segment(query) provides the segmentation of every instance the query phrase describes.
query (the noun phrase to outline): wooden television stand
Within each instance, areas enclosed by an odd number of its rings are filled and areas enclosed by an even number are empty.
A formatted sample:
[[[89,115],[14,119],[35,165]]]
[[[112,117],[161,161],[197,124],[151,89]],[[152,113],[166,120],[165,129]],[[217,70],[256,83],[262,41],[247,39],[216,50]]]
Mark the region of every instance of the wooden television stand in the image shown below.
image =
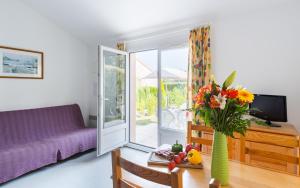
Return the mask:
[[[283,144],[298,141],[298,146],[299,144],[299,133],[294,126],[288,123],[275,123],[281,125],[281,127],[274,127],[258,125],[256,123],[252,122],[250,127],[249,127],[245,136],[246,140],[245,145],[250,148],[272,152],[277,151],[275,152],[296,156],[300,156],[300,151],[299,146],[295,148],[279,146],[275,144],[272,144],[272,141],[278,143],[278,142]],[[245,163],[248,164],[278,171],[286,172],[292,174],[298,174],[299,169],[299,165],[294,164],[267,157],[256,156],[251,154],[247,154],[245,158]],[[229,158],[233,160],[241,161],[241,156],[240,135],[235,133],[235,138],[228,138]],[[210,154],[212,148],[209,146],[202,146],[202,152]],[[209,133],[203,132],[203,137],[206,138],[213,139],[213,134]],[[271,142],[271,144],[267,144],[259,143],[266,141]]]

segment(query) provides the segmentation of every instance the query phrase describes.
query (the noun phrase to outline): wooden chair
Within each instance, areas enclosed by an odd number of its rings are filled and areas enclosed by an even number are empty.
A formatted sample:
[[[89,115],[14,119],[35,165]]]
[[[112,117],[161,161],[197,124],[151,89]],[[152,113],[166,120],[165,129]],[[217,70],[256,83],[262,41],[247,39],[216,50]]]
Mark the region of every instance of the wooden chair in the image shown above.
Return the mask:
[[[266,134],[267,135],[261,135],[265,133],[260,133],[260,135],[251,132],[247,132],[245,137],[241,135],[240,140],[240,158],[241,162],[246,162],[246,154],[258,156],[266,158],[269,158],[270,160],[274,159],[282,161],[289,163],[296,164],[298,167],[298,175],[300,175],[300,140],[298,136],[292,137],[288,137],[288,139],[283,140],[283,139],[275,137],[271,137]],[[290,155],[284,154],[274,151],[268,151],[257,149],[251,148],[247,146],[246,147],[246,142],[251,143],[257,143],[270,145],[275,146],[279,146],[292,149],[295,148],[298,150],[296,156],[292,156]]]
[[[194,137],[192,133],[194,131],[198,131],[202,133],[202,136],[204,132],[205,133],[213,134],[214,133],[214,129],[213,128],[202,125],[193,125],[191,121],[188,122],[187,139],[187,143],[195,143],[200,144],[201,148],[201,152],[202,151],[203,145],[211,147],[213,143],[213,139],[211,139],[200,137]],[[233,154],[232,145],[232,141],[233,139],[227,136],[228,154],[229,159],[232,159]]]
[[[150,181],[153,182],[164,185],[169,186],[173,188],[182,188],[182,171],[178,168],[174,168],[171,173],[167,173],[156,171],[152,169],[144,167],[129,161],[125,159],[120,156],[120,149],[115,149],[117,150],[112,151],[112,162],[113,176],[112,174],[113,182],[113,187],[116,188],[140,188],[143,186],[138,185],[127,180],[123,179],[121,169],[123,169],[137,176]]]
[[[200,137],[194,137],[192,133],[193,131],[204,132],[213,134],[214,132],[214,130],[212,128],[200,125],[193,125],[191,121],[188,122],[187,139],[187,143],[196,143],[201,145],[212,146],[213,140]]]

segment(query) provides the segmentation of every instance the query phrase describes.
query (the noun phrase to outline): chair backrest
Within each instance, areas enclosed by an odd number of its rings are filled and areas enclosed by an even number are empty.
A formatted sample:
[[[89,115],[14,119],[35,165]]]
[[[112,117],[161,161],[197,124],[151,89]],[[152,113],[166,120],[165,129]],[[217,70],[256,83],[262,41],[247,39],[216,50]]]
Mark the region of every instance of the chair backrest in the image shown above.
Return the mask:
[[[201,151],[204,152],[203,149],[204,148],[203,145],[207,146],[209,148],[213,143],[213,138],[210,139],[208,138],[203,137],[203,132],[207,134],[207,133],[212,134],[214,133],[214,129],[213,128],[202,125],[193,125],[191,121],[188,122],[187,139],[187,143],[195,143],[200,144]],[[228,137],[227,137],[228,155],[229,158],[232,159],[233,155],[232,143],[233,139],[234,138]],[[192,132],[195,131],[201,132],[202,137],[197,136],[193,136]],[[206,151],[205,153],[207,153]]]
[[[160,172],[152,169],[141,166],[125,159],[120,156],[120,149],[115,149],[117,150],[112,151],[112,162],[113,176],[112,174],[113,180],[113,187],[116,188],[138,188],[142,187],[138,185],[137,184],[124,179],[122,176],[121,168],[129,172],[130,173],[147,180],[160,184],[168,186],[170,186],[173,188],[182,188],[182,172],[179,168],[175,168],[169,173]]]
[[[194,131],[203,132],[214,133],[214,130],[212,128],[200,125],[193,125],[191,121],[188,122],[187,139],[187,143],[195,143],[203,145],[212,146],[213,140],[209,139],[207,139],[200,137],[194,137],[192,133]]]
[[[254,155],[284,161],[290,163],[296,164],[298,167],[298,175],[300,175],[300,138],[297,136],[293,137],[289,137],[289,139],[287,140],[277,139],[273,138],[269,138],[267,134],[265,135],[259,136],[251,135],[256,133],[245,133],[248,135],[244,136],[241,135],[240,140],[240,158],[241,162],[246,162],[246,154]],[[255,143],[265,144],[270,145],[283,147],[290,148],[295,148],[298,150],[296,156],[293,156],[273,151],[267,151],[254,148],[249,148],[251,147],[246,146],[246,142]]]

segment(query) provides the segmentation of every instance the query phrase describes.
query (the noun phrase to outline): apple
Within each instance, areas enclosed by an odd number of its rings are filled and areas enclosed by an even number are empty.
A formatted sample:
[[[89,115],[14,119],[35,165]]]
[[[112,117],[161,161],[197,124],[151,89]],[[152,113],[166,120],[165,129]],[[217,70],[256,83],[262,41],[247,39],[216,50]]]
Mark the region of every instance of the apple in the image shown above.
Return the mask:
[[[195,144],[193,148],[194,149],[200,152],[200,145],[199,144]]]
[[[200,145],[198,144],[190,144],[186,145],[186,147],[185,152],[187,153],[192,149],[196,149],[194,150],[200,151]]]
[[[188,144],[187,146],[186,144],[185,152],[188,153],[192,148],[193,150],[193,145],[192,144]]]
[[[175,155],[174,158],[174,160],[176,164],[180,164],[182,160],[182,159],[179,155]]]
[[[186,152],[181,152],[178,154],[182,160],[186,157]]]
[[[168,163],[168,168],[171,172],[176,166],[176,165],[175,161],[172,161]]]

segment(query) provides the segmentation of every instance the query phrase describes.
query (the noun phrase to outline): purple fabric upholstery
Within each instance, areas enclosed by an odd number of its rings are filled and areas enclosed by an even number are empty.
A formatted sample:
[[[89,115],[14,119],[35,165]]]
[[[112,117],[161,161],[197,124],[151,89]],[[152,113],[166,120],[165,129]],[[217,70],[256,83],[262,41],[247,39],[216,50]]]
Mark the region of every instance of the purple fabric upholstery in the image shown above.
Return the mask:
[[[69,105],[52,107],[26,110],[0,112],[0,183],[3,183],[28,172],[49,164],[55,163],[59,160],[65,159],[77,153],[85,151],[89,149],[96,148],[96,128],[85,128],[84,123],[80,109],[78,105],[74,104],[75,105]]]

